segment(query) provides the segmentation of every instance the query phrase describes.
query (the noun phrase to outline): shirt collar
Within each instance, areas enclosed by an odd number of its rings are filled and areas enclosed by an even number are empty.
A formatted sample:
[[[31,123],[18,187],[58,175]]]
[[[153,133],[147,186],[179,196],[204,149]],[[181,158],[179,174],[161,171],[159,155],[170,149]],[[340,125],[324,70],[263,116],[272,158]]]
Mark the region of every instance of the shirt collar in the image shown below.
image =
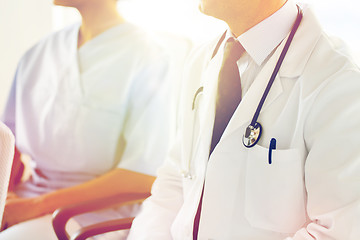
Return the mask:
[[[288,0],[280,9],[270,16],[247,31],[240,35],[237,39],[242,45],[246,51],[255,62],[259,67],[264,61],[282,41],[289,34],[297,16],[297,12],[298,12],[296,4],[292,0]],[[222,47],[224,47],[226,41],[230,38],[234,36],[228,28],[225,38],[223,42]]]

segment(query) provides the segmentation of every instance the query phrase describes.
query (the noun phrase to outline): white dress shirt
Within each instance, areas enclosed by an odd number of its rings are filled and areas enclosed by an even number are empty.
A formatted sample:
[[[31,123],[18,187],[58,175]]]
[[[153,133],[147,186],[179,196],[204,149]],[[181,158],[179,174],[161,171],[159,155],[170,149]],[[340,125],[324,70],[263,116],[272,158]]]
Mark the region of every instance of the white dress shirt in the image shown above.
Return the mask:
[[[242,95],[244,97],[256,77],[264,65],[277,47],[287,36],[290,32],[293,25],[296,19],[298,10],[296,4],[291,0],[289,0],[275,13],[240,35],[237,39],[245,49],[245,52],[237,62],[239,69],[241,81]],[[220,46],[218,55],[222,56],[227,39],[236,36],[228,29],[224,40]]]

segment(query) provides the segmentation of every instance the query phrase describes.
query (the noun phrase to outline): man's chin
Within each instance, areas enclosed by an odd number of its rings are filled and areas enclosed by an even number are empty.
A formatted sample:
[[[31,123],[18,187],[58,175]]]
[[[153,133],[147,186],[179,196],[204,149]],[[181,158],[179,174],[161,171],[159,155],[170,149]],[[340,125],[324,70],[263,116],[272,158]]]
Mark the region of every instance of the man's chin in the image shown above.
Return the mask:
[[[210,16],[206,11],[203,6],[200,0],[198,7],[199,11],[203,14]]]

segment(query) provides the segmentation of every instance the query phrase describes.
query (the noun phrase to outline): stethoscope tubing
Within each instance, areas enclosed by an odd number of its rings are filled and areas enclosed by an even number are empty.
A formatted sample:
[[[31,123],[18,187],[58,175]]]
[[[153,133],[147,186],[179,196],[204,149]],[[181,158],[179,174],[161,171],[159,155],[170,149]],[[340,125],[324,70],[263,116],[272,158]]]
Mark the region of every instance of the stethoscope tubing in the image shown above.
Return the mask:
[[[277,75],[285,57],[288,50],[295,34],[301,22],[303,15],[301,10],[299,6],[297,6],[298,8],[298,14],[294,24],[287,40],[275,67],[265,90],[259,103],[251,122],[250,126],[255,126],[255,122],[256,123],[259,116],[260,112],[267,97],[271,87]]]
[[[291,31],[283,49],[282,49],[281,53],[272,73],[268,83],[260,100],[250,124],[246,129],[245,133],[243,137],[243,145],[248,148],[255,146],[259,140],[262,134],[262,128],[261,124],[257,122],[259,115],[268,95],[282,64],[294,37],[301,22],[303,17],[302,9],[297,5],[298,13],[296,19],[292,27]],[[199,94],[203,92],[203,87],[200,87],[196,92],[192,104],[192,110],[196,109],[195,105],[196,99]],[[220,40],[216,46],[214,51],[212,57],[216,54],[219,48],[221,43],[225,38],[226,31],[220,39]]]
[[[296,32],[300,24],[303,17],[303,13],[299,6],[297,6],[298,10],[297,18],[296,19],[288,38],[282,51],[268,83],[256,110],[251,122],[249,126],[252,126],[256,128],[260,128],[259,134],[258,138],[255,143],[248,146],[244,145],[245,147],[250,148],[257,144],[261,136],[261,127],[260,123],[257,123],[258,118],[261,110],[264,104],[273,83],[279,71],[288,50]],[[203,92],[203,86],[201,86],[196,92],[193,99],[191,109],[196,111],[196,100],[198,96]],[[226,31],[221,37],[218,42],[213,53],[211,58],[213,58],[219,49],[221,42],[225,39]],[[190,171],[190,163],[189,161],[188,170],[184,171],[183,176],[187,178],[192,178]],[[192,140],[192,148],[193,146],[193,139]],[[193,156],[189,157],[192,158]]]

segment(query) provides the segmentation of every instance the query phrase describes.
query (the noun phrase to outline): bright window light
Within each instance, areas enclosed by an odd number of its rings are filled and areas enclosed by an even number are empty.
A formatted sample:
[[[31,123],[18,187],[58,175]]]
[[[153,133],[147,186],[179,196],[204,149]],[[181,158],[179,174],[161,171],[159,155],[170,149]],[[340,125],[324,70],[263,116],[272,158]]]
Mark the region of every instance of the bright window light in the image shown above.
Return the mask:
[[[119,10],[125,18],[134,23],[148,29],[169,32],[188,37],[197,42],[202,42],[212,38],[222,33],[226,26],[223,22],[214,18],[201,14],[198,8],[198,0],[119,0],[118,5]],[[360,28],[357,26],[360,21],[360,2],[357,0],[302,0],[301,2],[312,6],[325,30],[331,35],[338,36],[348,44],[356,62],[360,65]],[[54,7],[53,17],[54,29],[59,29],[72,22],[81,20],[75,10],[61,7]]]
[[[219,35],[224,30],[226,25],[221,21],[203,14],[198,9],[198,0],[119,0],[119,10],[123,15],[126,18],[130,21],[149,29],[156,30],[165,31],[189,37],[196,41],[202,41]]]
[[[357,26],[360,22],[360,2],[357,0],[341,0],[343,1],[335,0],[303,0],[302,2],[309,4],[314,10],[319,20],[327,33],[331,36],[333,35],[338,37],[345,41],[350,48],[349,48],[354,58],[358,65],[360,65],[360,27]]]

